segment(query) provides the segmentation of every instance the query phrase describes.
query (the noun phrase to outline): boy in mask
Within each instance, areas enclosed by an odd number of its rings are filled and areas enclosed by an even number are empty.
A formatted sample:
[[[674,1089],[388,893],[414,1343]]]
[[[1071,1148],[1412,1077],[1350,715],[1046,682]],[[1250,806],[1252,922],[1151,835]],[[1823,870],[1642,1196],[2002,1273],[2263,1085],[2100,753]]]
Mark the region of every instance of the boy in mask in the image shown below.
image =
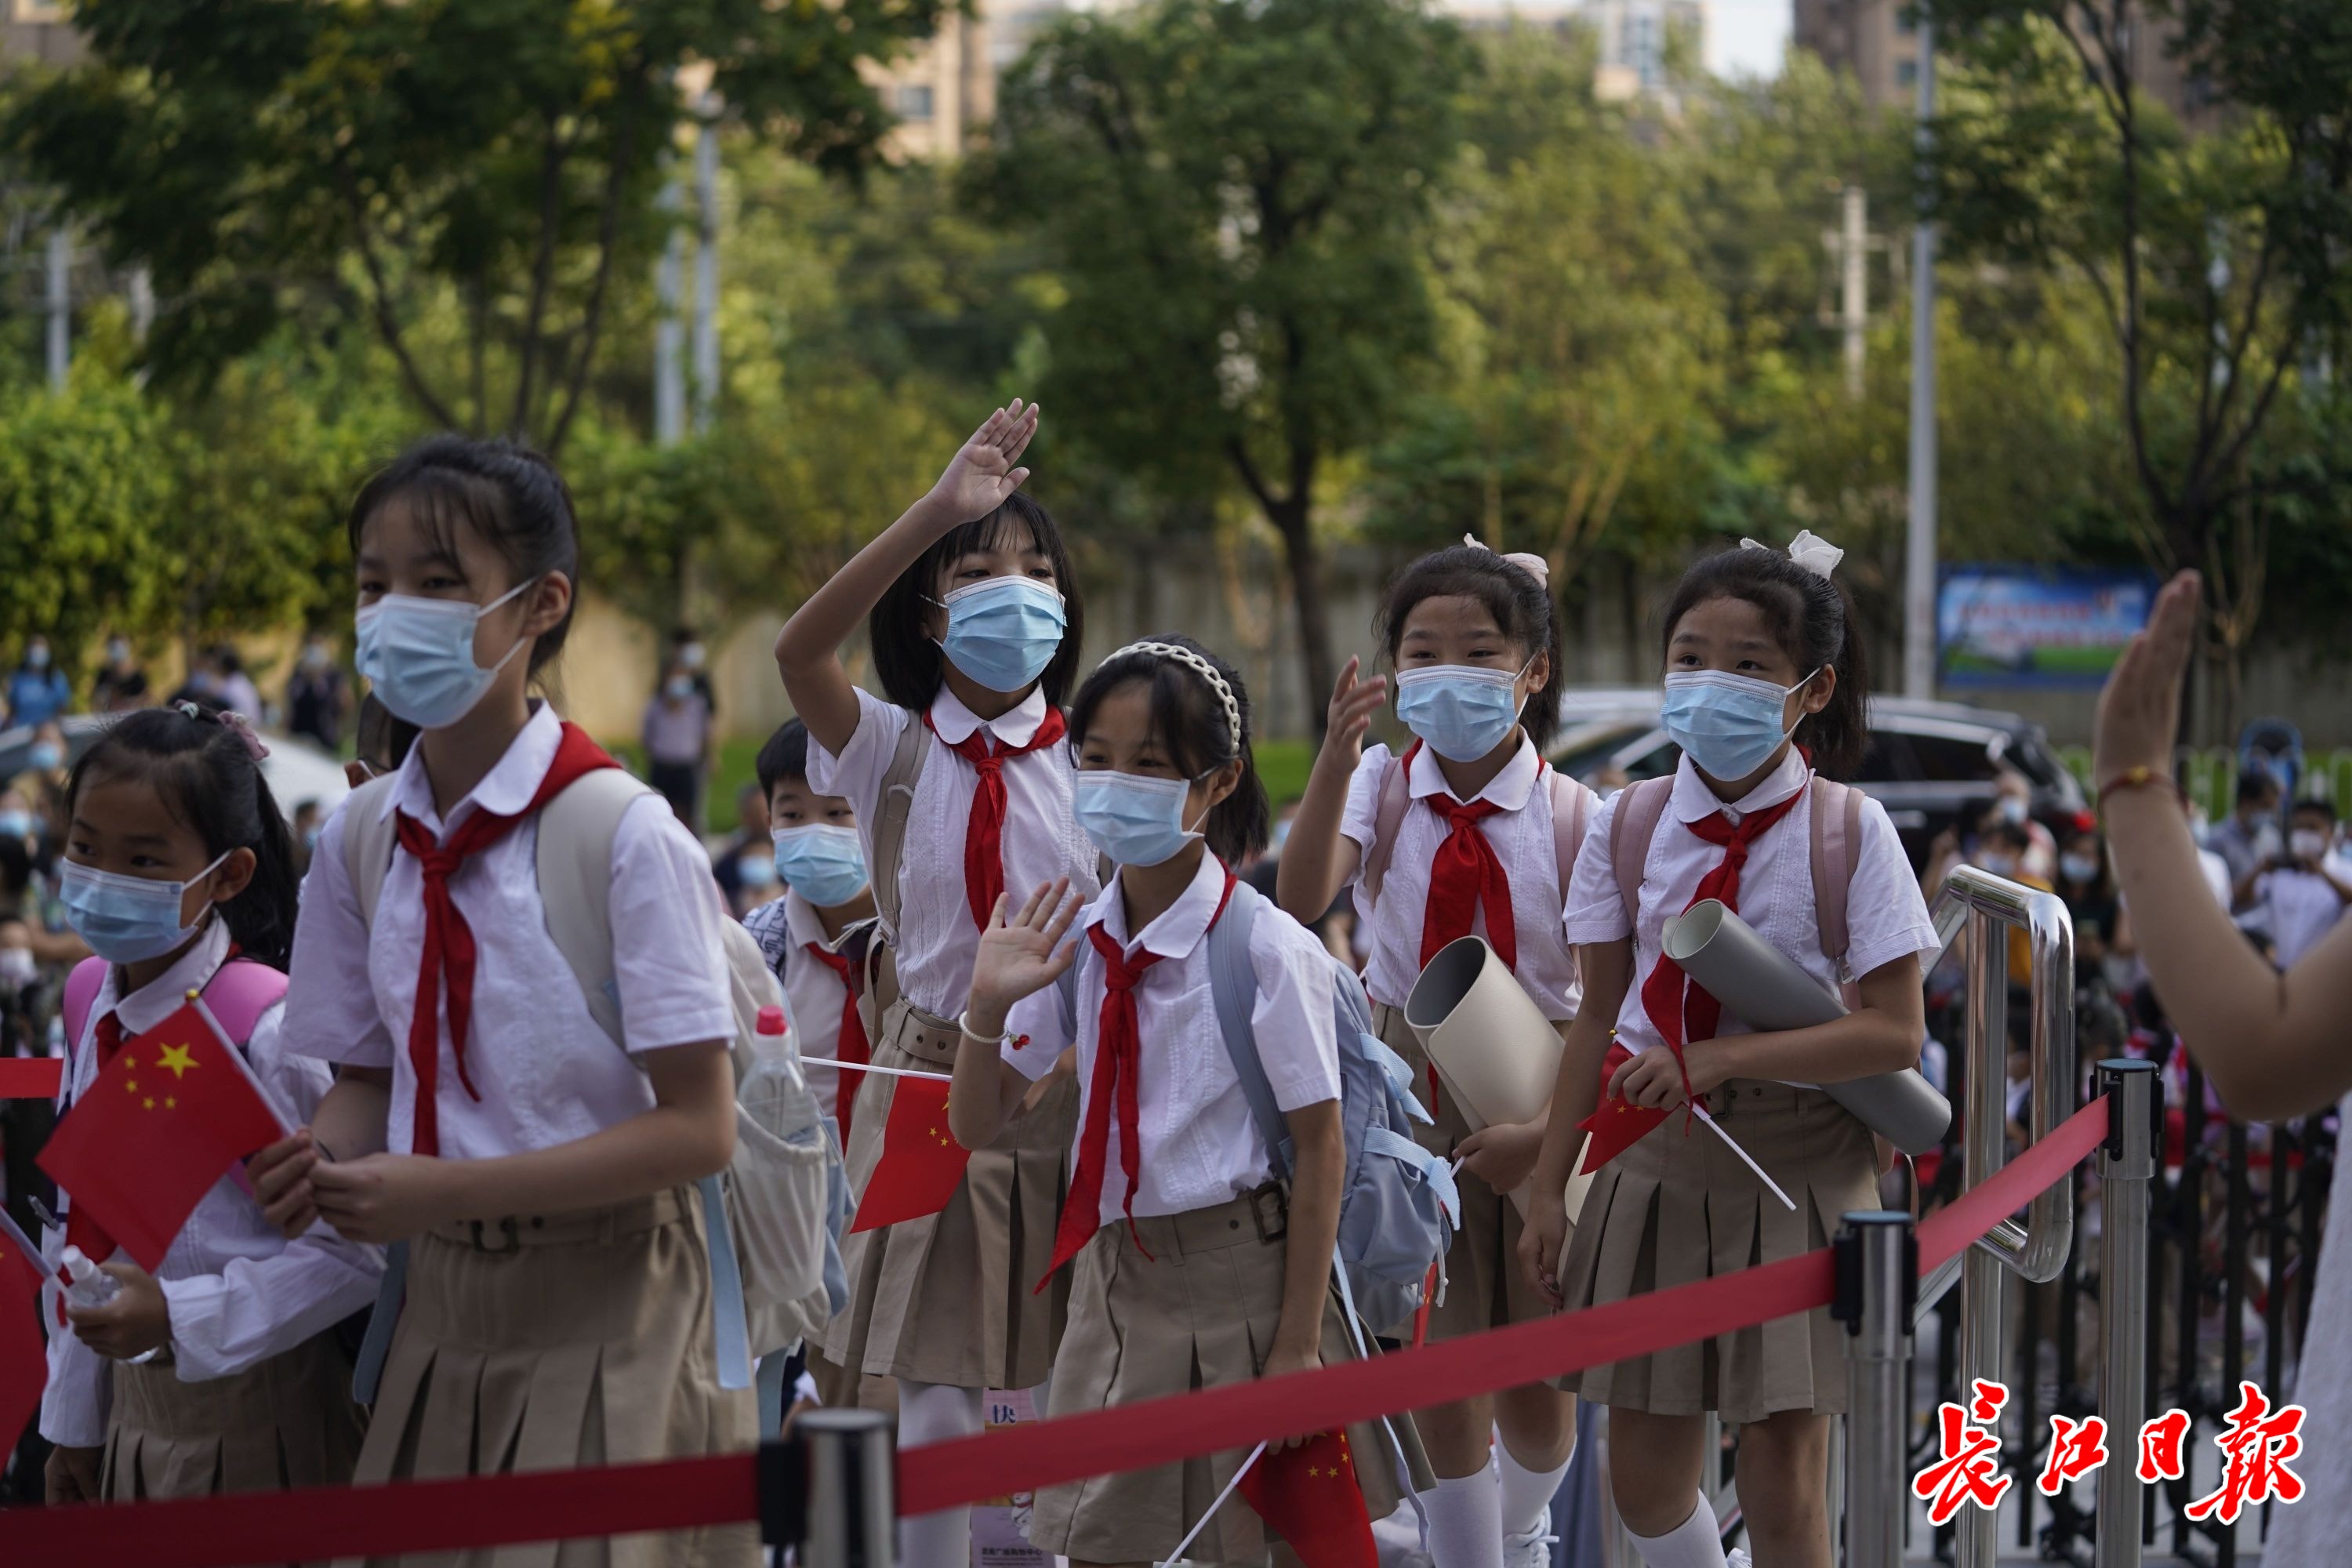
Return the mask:
[[[2290,968],[2333,928],[2352,899],[2352,869],[2339,851],[2336,809],[2327,800],[2309,799],[2294,804],[2284,849],[2272,856],[2253,883],[2255,911],[2247,923],[2261,923],[2271,936],[2274,962],[2282,971]]]

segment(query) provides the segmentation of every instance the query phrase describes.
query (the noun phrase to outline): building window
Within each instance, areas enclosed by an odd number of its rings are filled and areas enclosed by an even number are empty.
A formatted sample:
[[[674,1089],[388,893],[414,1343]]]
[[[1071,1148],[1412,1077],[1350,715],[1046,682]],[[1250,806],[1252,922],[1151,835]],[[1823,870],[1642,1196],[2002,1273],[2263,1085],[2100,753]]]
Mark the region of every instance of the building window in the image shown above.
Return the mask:
[[[1918,78],[1918,65],[1916,59],[1906,59],[1896,63],[1895,79],[1898,85],[1905,87],[1915,87]]]
[[[932,119],[934,112],[934,89],[929,84],[904,84],[898,89],[897,110],[901,118],[909,121],[925,122]]]

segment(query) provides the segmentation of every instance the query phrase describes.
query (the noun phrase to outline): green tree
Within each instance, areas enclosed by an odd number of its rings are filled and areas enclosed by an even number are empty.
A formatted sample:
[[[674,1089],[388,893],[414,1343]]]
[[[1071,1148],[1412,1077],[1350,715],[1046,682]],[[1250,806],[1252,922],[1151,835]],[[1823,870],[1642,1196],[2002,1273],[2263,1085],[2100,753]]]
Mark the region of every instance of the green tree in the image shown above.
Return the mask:
[[[68,674],[82,652],[107,625],[142,631],[169,605],[174,563],[153,525],[173,502],[168,466],[154,459],[166,437],[159,420],[130,384],[114,378],[88,374],[61,393],[37,392],[0,405],[0,557],[10,564],[0,575],[0,642],[13,646],[36,631],[46,634]]]
[[[1457,30],[1412,0],[1165,0],[1132,16],[1072,17],[1049,30],[1004,81],[993,147],[979,174],[1000,212],[1034,223],[1049,241],[1066,298],[1046,320],[1047,381],[1037,392],[1049,415],[1113,464],[1151,476],[1165,495],[1204,497],[1237,479],[1281,538],[1299,610],[1300,652],[1309,690],[1328,690],[1335,672],[1317,526],[1318,492],[1339,462],[1383,433],[1431,355],[1436,331],[1423,266],[1433,208],[1458,157],[1460,93],[1474,62]]]
[[[1937,13],[1964,67],[1936,138],[1937,200],[1960,253],[2073,270],[2095,289],[2117,350],[2117,404],[2137,490],[2146,554],[2164,569],[2196,565],[2207,574],[2207,663],[2228,692],[2260,616],[2267,560],[2265,475],[2282,472],[2283,451],[2266,448],[2284,407],[2300,397],[2298,369],[2326,349],[2342,349],[2352,301],[2341,259],[2352,243],[2352,115],[2345,112],[2344,83],[2352,73],[2352,10],[2336,0],[1937,0]],[[2142,86],[2140,40],[2168,30],[2184,76],[2218,103],[2200,134],[2189,135]]]
[[[948,0],[828,0],[827,5],[778,5],[761,0],[353,0],[328,6],[268,0],[81,0],[75,14],[93,59],[30,95],[7,120],[7,134],[117,258],[151,266],[163,307],[150,347],[158,372],[203,380],[267,339],[290,315],[315,322],[321,310],[366,322],[391,354],[408,394],[436,425],[529,436],[551,451],[562,446],[592,384],[615,272],[640,274],[663,228],[655,203],[669,143],[703,82],[732,121],[830,170],[863,169],[888,120],[861,68],[931,33]]]

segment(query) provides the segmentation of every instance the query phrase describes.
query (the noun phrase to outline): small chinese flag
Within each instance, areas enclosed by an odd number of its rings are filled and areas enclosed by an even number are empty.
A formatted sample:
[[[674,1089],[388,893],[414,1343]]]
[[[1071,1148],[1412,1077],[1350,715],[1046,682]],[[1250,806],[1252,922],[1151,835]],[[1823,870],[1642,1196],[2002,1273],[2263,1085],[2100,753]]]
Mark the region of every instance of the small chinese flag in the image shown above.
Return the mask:
[[[1609,1093],[1609,1086],[1619,1068],[1634,1056],[1622,1042],[1612,1041],[1600,1073],[1601,1102],[1593,1114],[1577,1125],[1591,1135],[1581,1173],[1592,1173],[1636,1142],[1667,1119],[1668,1109],[1639,1107]]]
[[[1379,1555],[1345,1433],[1329,1431],[1294,1449],[1268,1448],[1239,1482],[1240,1492],[1258,1516],[1291,1547],[1307,1568],[1377,1568]]]
[[[13,1225],[0,1226],[0,1445],[12,1445],[24,1431],[39,1404],[47,1381],[46,1341],[39,1321],[39,1296],[45,1274],[40,1258],[23,1250],[22,1235]]]
[[[281,1123],[230,1048],[194,1002],[123,1045],[62,1120],[37,1162],[142,1268],[152,1272],[161,1265],[171,1242],[205,1194],[244,1157],[284,1136]]]
[[[941,1212],[962,1180],[971,1155],[949,1131],[947,1102],[949,1084],[934,1079],[904,1077],[896,1083],[885,1128],[883,1153],[867,1184],[850,1228],[854,1234]]]
[[[57,1058],[0,1058],[0,1100],[37,1099],[55,1100],[60,1089],[63,1060]]]

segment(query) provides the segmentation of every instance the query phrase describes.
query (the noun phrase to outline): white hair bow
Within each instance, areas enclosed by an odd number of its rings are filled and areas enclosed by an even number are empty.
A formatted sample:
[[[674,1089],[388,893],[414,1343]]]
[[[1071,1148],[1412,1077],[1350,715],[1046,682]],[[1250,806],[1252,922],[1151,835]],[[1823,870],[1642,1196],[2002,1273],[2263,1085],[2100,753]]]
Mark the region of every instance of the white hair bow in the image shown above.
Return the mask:
[[[1800,532],[1789,546],[1788,554],[1794,563],[1821,577],[1829,579],[1843,557],[1845,552],[1806,530]],[[1768,549],[1771,547],[1751,538],[1742,538],[1743,548]]]
[[[1549,567],[1547,561],[1541,556],[1524,552],[1501,554],[1501,559],[1521,568],[1532,575],[1540,586],[1548,589]],[[1490,547],[1473,534],[1465,534],[1463,542],[1467,546],[1493,552]]]

